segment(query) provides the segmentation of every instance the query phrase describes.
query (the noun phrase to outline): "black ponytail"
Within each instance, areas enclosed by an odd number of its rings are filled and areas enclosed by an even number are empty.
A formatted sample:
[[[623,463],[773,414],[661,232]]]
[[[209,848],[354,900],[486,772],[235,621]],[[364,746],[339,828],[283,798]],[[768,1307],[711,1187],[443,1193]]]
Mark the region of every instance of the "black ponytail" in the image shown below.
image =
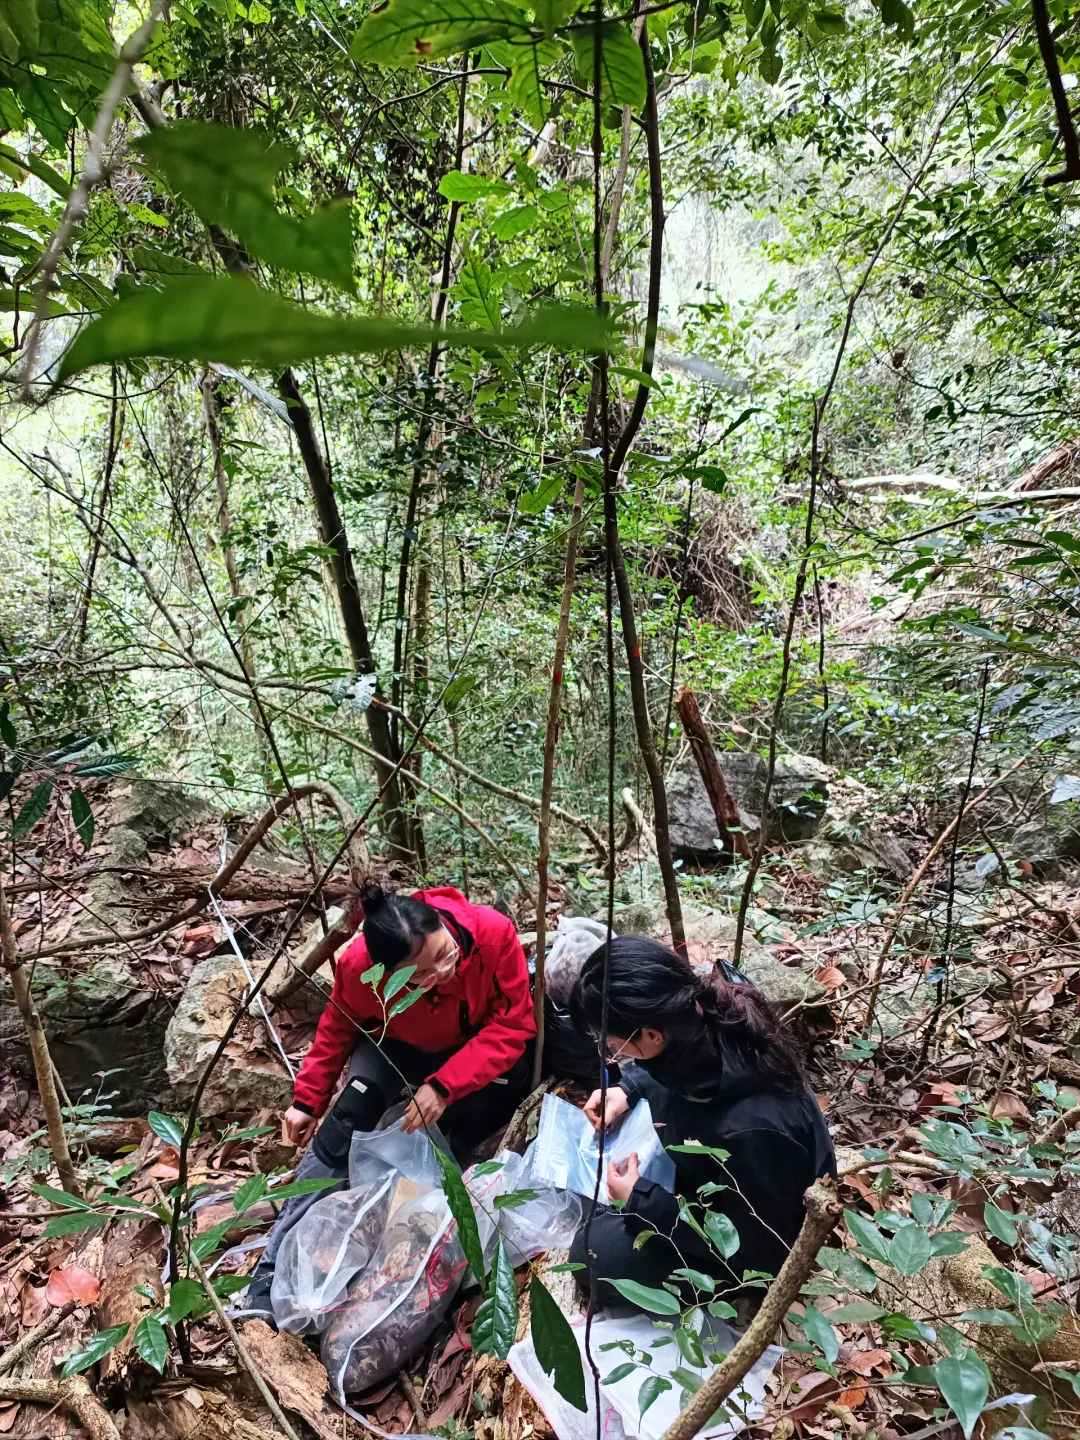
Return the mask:
[[[390,971],[410,960],[420,942],[443,927],[443,921],[438,911],[424,901],[392,892],[370,883],[362,888],[360,898],[364,912],[363,934],[371,959]]]
[[[798,1049],[789,1031],[760,991],[752,985],[726,981],[716,971],[703,978],[688,962],[657,941],[644,936],[629,935],[612,938],[608,990],[608,1033],[626,1040],[647,1027],[662,1031],[669,1045],[691,1043],[707,1027],[718,1042],[735,1049],[759,1072],[763,1083],[790,1090],[801,1082],[803,1073]],[[570,1004],[575,1022],[584,1033],[600,1031],[605,948],[602,944],[585,961]]]

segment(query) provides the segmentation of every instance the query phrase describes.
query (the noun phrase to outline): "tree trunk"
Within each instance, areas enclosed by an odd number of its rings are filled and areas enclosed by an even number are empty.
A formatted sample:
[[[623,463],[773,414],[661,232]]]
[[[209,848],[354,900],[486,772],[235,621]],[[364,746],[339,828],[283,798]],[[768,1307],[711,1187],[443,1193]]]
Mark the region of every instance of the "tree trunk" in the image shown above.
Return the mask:
[[[688,686],[682,686],[675,700],[675,708],[691,746],[702,780],[712,805],[720,836],[726,851],[748,858],[750,853],[748,841],[742,827],[736,804],[728,788],[711,738],[704,723],[696,698]]]
[[[362,674],[376,674],[376,670],[358,587],[352,554],[327,468],[316,437],[309,408],[300,393],[291,367],[279,377],[278,388],[289,409],[289,415],[314,498],[321,540],[333,551],[332,571],[344,629],[355,669]],[[402,805],[401,785],[395,768],[400,756],[392,740],[387,712],[382,708],[371,704],[366,713],[372,745],[380,758],[374,763],[381,791],[380,803],[392,854],[412,866],[417,859],[410,838],[409,818]]]
[[[49,1144],[63,1190],[81,1199],[81,1188],[75,1175],[64,1129],[60,1100],[57,1090],[52,1062],[41,1018],[33,999],[27,971],[20,958],[2,881],[0,879],[0,946],[15,998],[27,1034],[40,1099],[44,1110]]]

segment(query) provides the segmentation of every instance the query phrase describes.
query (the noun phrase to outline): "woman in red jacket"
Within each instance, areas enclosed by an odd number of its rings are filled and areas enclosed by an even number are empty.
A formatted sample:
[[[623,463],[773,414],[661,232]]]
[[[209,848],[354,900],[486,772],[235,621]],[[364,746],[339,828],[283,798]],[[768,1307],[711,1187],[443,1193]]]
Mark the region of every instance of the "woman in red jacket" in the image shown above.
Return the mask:
[[[512,921],[493,909],[468,902],[455,888],[432,889],[407,897],[370,886],[361,896],[365,914],[363,932],[338,959],[332,992],[309,1052],[295,1080],[293,1103],[283,1118],[285,1139],[300,1146],[315,1136],[296,1178],[345,1178],[352,1132],[374,1129],[385,1110],[409,1097],[403,1127],[408,1131],[437,1123],[459,1158],[509,1120],[527,1087],[526,1045],[536,1035],[526,961]],[[241,1308],[244,1313],[268,1315],[273,1266],[284,1235],[322,1192],[288,1201],[272,1233]],[[336,1103],[319,1125],[347,1062],[349,1075]],[[406,965],[413,970],[405,984],[390,979]]]

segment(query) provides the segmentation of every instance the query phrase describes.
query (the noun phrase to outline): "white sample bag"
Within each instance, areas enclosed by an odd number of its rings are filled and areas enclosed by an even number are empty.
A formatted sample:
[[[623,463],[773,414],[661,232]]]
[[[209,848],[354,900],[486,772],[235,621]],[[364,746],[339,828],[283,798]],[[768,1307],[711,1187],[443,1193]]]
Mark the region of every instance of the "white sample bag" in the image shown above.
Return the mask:
[[[545,993],[557,1007],[565,1009],[584,962],[593,952],[603,945],[609,933],[606,923],[586,917],[562,916],[559,920],[554,940],[545,962]]]

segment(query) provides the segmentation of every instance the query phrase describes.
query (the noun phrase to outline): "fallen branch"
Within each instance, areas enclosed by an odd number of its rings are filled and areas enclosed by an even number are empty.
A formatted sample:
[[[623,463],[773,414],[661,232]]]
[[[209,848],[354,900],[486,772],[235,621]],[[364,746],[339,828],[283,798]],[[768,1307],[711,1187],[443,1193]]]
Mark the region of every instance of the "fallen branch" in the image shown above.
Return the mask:
[[[341,946],[354,935],[363,918],[363,908],[357,900],[345,912],[311,951],[299,964],[294,963],[292,971],[275,987],[268,987],[267,1002],[272,1007],[279,1005],[296,993]]]
[[[66,1379],[6,1378],[0,1379],[0,1399],[11,1402],[40,1404],[53,1408],[58,1406],[74,1415],[92,1440],[121,1440],[120,1435],[108,1413],[94,1395],[87,1380],[81,1375],[74,1375]]]
[[[695,1394],[663,1435],[662,1440],[692,1440],[749,1372],[771,1342],[775,1333],[814,1267],[818,1253],[842,1213],[831,1178],[822,1177],[805,1193],[806,1215],[799,1234],[787,1258],[765,1296],[761,1308],[731,1352]]]
[[[60,1324],[78,1308],[78,1302],[72,1301],[59,1308],[51,1311],[41,1322],[7,1350],[0,1358],[0,1376],[7,1374],[37,1349],[44,1340],[58,1328]]]
[[[958,814],[934,841],[921,864],[909,882],[898,903],[894,917],[877,958],[872,978],[867,1013],[863,1028],[865,1034],[870,1034],[874,1022],[878,993],[886,959],[898,934],[901,921],[908,905],[933,861],[962,819],[966,818],[1001,784],[1025,764],[1030,757],[1024,755],[1008,770],[994,780],[964,807],[963,815]]]
[[[1051,1144],[1064,1137],[1076,1128],[1080,1128],[1080,1104],[1062,1113],[1048,1128],[1043,1134],[1035,1139],[1034,1144]]]
[[[640,836],[652,853],[656,854],[656,838],[636,800],[630,787],[625,787],[622,792],[621,799],[628,823],[628,835],[618,847],[620,851],[627,849],[635,836]]]
[[[701,778],[713,809],[719,835],[726,851],[749,859],[750,847],[742,826],[736,803],[728,787],[711,737],[706,727],[696,698],[689,686],[683,685],[675,698],[674,706],[691,747]]]
[[[428,1421],[411,1378],[405,1370],[401,1370],[398,1376],[399,1382],[406,1397],[411,1407],[418,1425],[419,1432],[426,1432]]]

